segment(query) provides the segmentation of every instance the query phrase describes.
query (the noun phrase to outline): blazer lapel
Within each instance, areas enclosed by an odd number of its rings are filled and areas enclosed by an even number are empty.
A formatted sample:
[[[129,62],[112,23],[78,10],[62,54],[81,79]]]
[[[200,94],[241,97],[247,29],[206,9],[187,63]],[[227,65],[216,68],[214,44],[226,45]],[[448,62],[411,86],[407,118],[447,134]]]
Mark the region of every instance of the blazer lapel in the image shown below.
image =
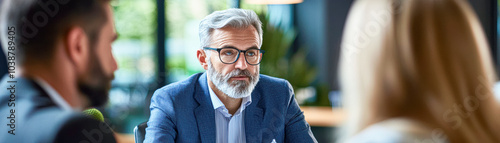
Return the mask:
[[[255,91],[257,90],[255,89],[251,96],[252,100],[252,104],[249,105],[245,110],[245,128],[246,142],[261,142],[261,136],[259,136],[261,129],[263,119],[264,111],[261,107],[257,106],[259,102],[260,98],[260,93]]]
[[[199,77],[198,82],[195,88],[195,94],[194,96],[196,100],[199,104],[199,106],[195,108],[195,115],[197,122],[199,132],[201,139],[202,143],[215,143],[216,130],[215,123],[215,112],[213,108],[209,94],[209,92],[206,73],[204,73]]]

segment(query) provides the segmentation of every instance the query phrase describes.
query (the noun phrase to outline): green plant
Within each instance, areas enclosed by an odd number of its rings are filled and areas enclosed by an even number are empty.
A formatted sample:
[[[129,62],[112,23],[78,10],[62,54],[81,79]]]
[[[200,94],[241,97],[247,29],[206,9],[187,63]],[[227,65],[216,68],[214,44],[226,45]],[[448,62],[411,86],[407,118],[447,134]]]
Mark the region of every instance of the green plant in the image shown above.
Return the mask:
[[[265,50],[266,52],[261,63],[260,73],[276,77],[283,78],[289,81],[295,90],[297,89],[311,86],[313,82],[317,76],[317,69],[309,63],[306,58],[307,54],[307,49],[303,46],[299,47],[294,53],[291,49],[292,44],[295,40],[297,36],[297,32],[293,27],[288,30],[284,30],[280,28],[269,23],[268,17],[264,14],[260,14],[259,17],[263,24],[263,43],[261,49]]]

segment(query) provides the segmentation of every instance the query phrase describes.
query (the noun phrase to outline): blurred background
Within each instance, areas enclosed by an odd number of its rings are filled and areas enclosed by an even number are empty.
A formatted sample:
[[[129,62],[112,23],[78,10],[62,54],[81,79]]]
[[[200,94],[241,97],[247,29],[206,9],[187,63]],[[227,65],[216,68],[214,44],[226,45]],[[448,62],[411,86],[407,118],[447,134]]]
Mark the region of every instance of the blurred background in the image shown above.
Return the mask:
[[[133,134],[133,128],[137,125],[148,120],[150,99],[156,89],[170,83],[182,80],[193,74],[204,71],[196,59],[196,50],[200,48],[198,33],[198,23],[206,16],[214,11],[232,8],[241,8],[254,10],[263,22],[264,38],[262,49],[266,50],[261,66],[261,73],[286,79],[292,84],[296,94],[296,98],[305,114],[307,121],[311,124],[313,132],[319,142],[333,142],[335,129],[342,121],[344,114],[341,109],[341,96],[337,79],[337,67],[339,56],[341,38],[346,17],[353,0],[274,0],[276,2],[259,0],[114,0],[112,4],[114,12],[114,17],[119,38],[113,45],[113,52],[120,68],[115,72],[115,79],[112,84],[109,103],[101,109],[106,120],[115,131],[124,134]],[[469,0],[479,17],[488,39],[498,72],[500,58],[497,50],[500,46],[497,42],[499,36],[498,0],[481,0],[477,1]],[[5,57],[1,53],[0,64],[0,75],[7,72]]]

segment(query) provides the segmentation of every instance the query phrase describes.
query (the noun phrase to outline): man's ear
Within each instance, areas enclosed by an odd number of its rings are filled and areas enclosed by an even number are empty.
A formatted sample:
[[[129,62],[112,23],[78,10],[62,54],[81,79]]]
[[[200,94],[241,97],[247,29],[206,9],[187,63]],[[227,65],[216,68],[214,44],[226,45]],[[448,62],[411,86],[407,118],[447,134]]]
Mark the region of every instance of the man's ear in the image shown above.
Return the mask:
[[[70,61],[75,67],[78,73],[79,72],[84,72],[87,68],[88,63],[89,59],[89,43],[87,35],[81,27],[72,27],[68,32],[65,38],[64,39],[64,47]]]
[[[205,51],[202,49],[198,49],[197,52],[197,57],[200,63],[205,70],[208,70],[208,64],[206,60],[207,57]]]

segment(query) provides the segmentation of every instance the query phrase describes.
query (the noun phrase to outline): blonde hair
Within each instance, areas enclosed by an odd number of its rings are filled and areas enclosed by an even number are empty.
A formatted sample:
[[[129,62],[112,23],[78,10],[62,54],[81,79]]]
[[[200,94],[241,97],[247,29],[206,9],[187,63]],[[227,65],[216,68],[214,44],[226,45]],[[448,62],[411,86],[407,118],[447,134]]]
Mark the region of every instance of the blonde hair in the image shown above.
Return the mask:
[[[393,118],[403,117],[413,119],[422,123],[438,132],[442,131],[450,142],[500,142],[500,136],[495,134],[500,133],[498,104],[495,100],[492,89],[495,78],[494,71],[487,42],[479,22],[470,6],[463,0],[357,0],[351,9],[343,36],[340,71],[343,95],[348,118],[342,132],[344,137],[350,137],[372,124]]]

